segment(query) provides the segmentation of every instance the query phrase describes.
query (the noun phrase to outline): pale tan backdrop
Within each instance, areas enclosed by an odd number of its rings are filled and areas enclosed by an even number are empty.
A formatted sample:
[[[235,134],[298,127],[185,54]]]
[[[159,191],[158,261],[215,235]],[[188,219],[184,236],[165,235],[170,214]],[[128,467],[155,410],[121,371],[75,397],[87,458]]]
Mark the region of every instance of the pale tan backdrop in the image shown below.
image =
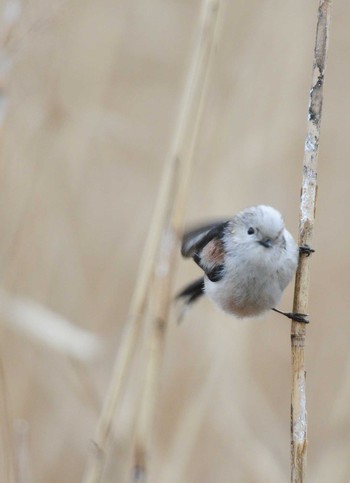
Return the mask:
[[[22,474],[29,472],[29,483],[72,483],[79,482],[124,322],[157,192],[163,162],[169,148],[194,43],[201,2],[197,0],[26,0],[1,60],[2,71],[8,69],[1,86],[8,105],[1,138],[0,201],[1,305],[0,346],[2,367],[1,412],[3,428],[6,414],[14,430],[4,432],[5,446],[13,432]],[[220,37],[201,126],[187,214],[187,223],[230,215],[249,204],[268,203],[280,209],[291,232],[297,236],[299,191],[317,7],[318,1],[238,0],[225,2]],[[239,321],[220,313],[204,299],[180,326],[170,321],[157,417],[155,458],[152,478],[154,483],[278,483],[289,480],[290,323],[274,313],[256,321]],[[309,434],[308,482],[341,483],[350,481],[350,356],[349,289],[350,285],[349,150],[350,3],[346,0],[334,0],[321,140],[318,207],[312,266],[312,282],[307,346]],[[134,388],[132,383],[118,426],[108,482],[125,483]],[[61,345],[54,328],[43,331],[59,316],[87,333],[76,333],[70,325]],[[199,273],[194,265],[179,259],[176,289]],[[284,296],[280,308],[291,309],[292,286]]]

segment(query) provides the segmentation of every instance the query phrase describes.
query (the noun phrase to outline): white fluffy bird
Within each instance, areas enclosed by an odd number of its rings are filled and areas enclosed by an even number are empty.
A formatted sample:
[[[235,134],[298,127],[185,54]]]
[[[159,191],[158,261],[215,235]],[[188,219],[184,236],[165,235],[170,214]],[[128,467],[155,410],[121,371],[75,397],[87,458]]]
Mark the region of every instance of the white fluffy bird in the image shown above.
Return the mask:
[[[205,226],[184,235],[181,252],[184,257],[191,257],[204,272],[204,276],[192,283],[179,293],[177,298],[182,299],[187,307],[204,293],[223,310],[240,318],[258,316],[271,309],[299,322],[308,323],[305,314],[288,313],[279,311],[275,307],[279,302],[283,292],[292,279],[297,267],[299,252],[309,255],[313,250],[308,247],[298,247],[291,234],[286,230],[282,216],[277,210],[269,206],[259,205],[244,209],[231,220]]]

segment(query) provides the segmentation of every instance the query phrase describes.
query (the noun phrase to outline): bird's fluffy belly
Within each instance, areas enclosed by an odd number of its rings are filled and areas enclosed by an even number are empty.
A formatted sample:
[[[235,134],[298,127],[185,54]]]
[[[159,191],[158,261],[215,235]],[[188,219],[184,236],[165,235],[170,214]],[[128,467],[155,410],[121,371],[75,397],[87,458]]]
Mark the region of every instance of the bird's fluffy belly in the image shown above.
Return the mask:
[[[226,276],[218,282],[212,282],[206,278],[205,282],[205,292],[221,309],[238,317],[250,317],[259,315],[271,309],[278,304],[282,293],[276,273],[265,273],[260,276],[249,276],[249,273],[244,276],[231,278]],[[238,279],[240,283],[236,283]]]

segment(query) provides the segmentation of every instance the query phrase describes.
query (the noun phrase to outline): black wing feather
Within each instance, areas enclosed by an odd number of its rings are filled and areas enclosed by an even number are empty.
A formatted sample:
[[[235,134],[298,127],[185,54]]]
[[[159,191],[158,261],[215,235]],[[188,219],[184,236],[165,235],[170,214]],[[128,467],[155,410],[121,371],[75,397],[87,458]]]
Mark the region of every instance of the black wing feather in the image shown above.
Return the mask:
[[[222,239],[229,221],[222,221],[200,227],[185,234],[183,240],[181,253],[184,257],[192,257],[195,262],[205,273],[209,279],[214,282],[221,280],[223,273],[223,264],[215,262],[203,256],[202,251],[211,240],[216,240],[217,244],[222,244]]]
[[[180,293],[177,294],[176,299],[183,299],[185,304],[188,305],[192,304],[194,301],[204,294],[204,278],[202,277],[187,285]]]

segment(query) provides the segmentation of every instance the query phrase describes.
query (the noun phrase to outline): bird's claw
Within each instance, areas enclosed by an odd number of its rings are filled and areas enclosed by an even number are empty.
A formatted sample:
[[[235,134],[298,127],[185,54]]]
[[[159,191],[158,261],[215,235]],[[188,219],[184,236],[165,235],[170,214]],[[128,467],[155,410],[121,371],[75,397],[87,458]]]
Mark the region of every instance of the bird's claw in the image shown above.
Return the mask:
[[[299,253],[302,254],[306,255],[306,257],[308,257],[313,253],[316,251],[313,249],[308,245],[302,245],[300,246],[299,247]]]
[[[280,309],[272,308],[272,310],[282,315],[286,316],[286,317],[299,323],[309,324],[309,320],[305,318],[308,317],[308,314],[297,313],[291,312],[285,312],[278,310]]]
[[[308,317],[308,314],[297,313],[293,313],[293,312],[291,313],[285,313],[286,317],[290,318],[290,319],[300,323],[308,324],[310,321],[305,317]]]

